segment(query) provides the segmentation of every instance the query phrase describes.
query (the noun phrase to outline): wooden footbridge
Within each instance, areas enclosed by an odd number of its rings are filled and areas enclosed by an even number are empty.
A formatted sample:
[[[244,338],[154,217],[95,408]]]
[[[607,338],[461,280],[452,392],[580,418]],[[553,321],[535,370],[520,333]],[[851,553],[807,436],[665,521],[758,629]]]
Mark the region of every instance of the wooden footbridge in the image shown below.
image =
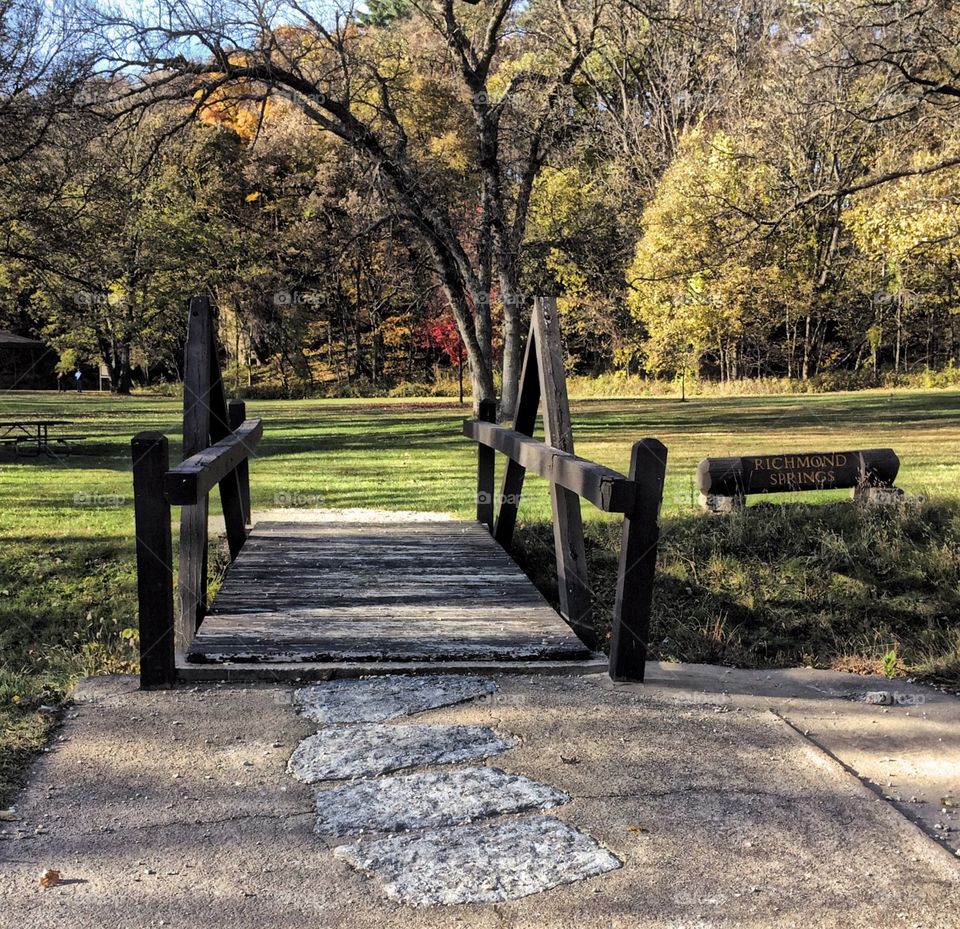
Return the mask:
[[[369,674],[450,671],[578,671],[606,667],[615,680],[643,680],[666,452],[663,444],[650,438],[634,444],[628,476],[574,455],[555,304],[546,298],[535,301],[514,428],[496,425],[494,403],[481,402],[479,418],[464,422],[464,434],[477,443],[477,522],[388,512],[296,511],[252,525],[248,471],[265,425],[258,419],[246,419],[243,401],[226,401],[210,300],[191,299],[185,361],[183,461],[171,468],[167,438],[157,432],[141,432],[132,441],[135,504],[142,687],[168,687],[183,681],[318,679]],[[551,485],[560,613],[554,610],[509,556],[526,472],[546,477]],[[609,660],[601,652],[593,620],[594,603],[588,580],[579,500],[624,517]],[[212,604],[207,602],[209,494],[219,488],[231,564]],[[499,450],[508,460],[495,509],[495,455]],[[180,507],[178,569],[175,574],[171,507]],[[542,405],[545,441],[531,438]]]

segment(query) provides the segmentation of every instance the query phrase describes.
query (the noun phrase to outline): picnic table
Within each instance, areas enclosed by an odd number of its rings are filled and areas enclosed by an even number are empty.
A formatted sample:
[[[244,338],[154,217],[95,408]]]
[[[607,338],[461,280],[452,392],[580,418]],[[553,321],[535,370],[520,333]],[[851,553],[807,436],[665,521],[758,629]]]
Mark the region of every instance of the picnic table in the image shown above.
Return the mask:
[[[43,453],[53,457],[61,453],[68,455],[72,452],[71,442],[84,437],[79,435],[50,434],[51,427],[72,425],[73,421],[61,419],[35,419],[31,420],[14,420],[0,421],[0,445],[13,446],[16,455],[34,457]]]

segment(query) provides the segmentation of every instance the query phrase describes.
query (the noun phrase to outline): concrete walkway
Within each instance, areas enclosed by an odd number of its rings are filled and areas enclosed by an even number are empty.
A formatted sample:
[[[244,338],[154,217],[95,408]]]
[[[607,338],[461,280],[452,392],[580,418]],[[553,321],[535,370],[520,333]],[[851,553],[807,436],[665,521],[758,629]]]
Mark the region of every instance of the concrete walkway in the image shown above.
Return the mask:
[[[412,907],[386,897],[379,883],[332,850],[347,840],[314,834],[314,788],[287,775],[288,759],[318,724],[294,712],[292,687],[209,687],[165,693],[139,693],[132,678],[85,682],[53,748],[39,760],[16,809],[21,821],[0,824],[0,923],[21,929],[177,926],[192,929],[399,927],[719,927],[960,927],[960,861],[947,846],[957,845],[960,762],[960,703],[953,698],[896,683],[817,672],[731,672],[716,668],[661,666],[644,686],[613,686],[603,677],[500,677],[496,693],[418,714],[416,724],[487,726],[512,746],[487,764],[549,786],[571,798],[548,813],[587,835],[622,862],[620,869],[502,903]],[[887,707],[859,701],[866,692],[884,690],[908,695]],[[46,867],[60,870],[62,883],[43,890],[38,877]],[[900,812],[901,808],[941,840],[935,840]],[[887,802],[848,770],[870,779]]]
[[[955,696],[905,681],[805,669],[774,671],[747,671],[700,665],[660,665],[653,668],[644,686],[626,688],[679,704],[713,705],[721,711],[768,709],[783,719],[795,732],[849,771],[877,795],[891,802],[898,810],[952,852],[960,852],[960,701]]]

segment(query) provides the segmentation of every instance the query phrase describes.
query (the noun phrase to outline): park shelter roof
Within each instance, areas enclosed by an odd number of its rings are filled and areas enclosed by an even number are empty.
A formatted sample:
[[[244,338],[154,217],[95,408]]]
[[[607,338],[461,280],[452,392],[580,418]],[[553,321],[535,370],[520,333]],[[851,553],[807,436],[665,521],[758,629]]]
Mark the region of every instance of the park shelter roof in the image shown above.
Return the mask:
[[[43,347],[44,343],[40,341],[17,335],[7,330],[0,330],[0,349],[4,348],[33,347]]]

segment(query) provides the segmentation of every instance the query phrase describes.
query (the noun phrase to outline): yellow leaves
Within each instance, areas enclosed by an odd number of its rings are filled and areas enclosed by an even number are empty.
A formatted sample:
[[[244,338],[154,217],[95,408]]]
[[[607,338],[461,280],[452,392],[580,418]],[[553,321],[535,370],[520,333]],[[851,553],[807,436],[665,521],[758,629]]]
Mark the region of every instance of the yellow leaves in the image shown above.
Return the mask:
[[[385,346],[396,348],[406,346],[409,342],[412,332],[413,316],[410,312],[387,317],[382,321],[379,331]]]
[[[261,192],[255,191],[247,195],[244,199],[247,203],[258,201],[261,197]]]
[[[765,166],[744,156],[745,143],[720,131],[709,136],[699,127],[685,134],[674,159],[665,172],[654,199],[647,205],[642,218],[643,232],[628,273],[628,307],[648,333],[644,348],[651,369],[672,370],[688,364],[691,356],[746,333],[751,327],[762,334],[780,305],[799,294],[795,281],[789,280],[762,239],[751,237],[748,214],[758,211],[771,185]]]
[[[461,137],[457,131],[451,129],[434,138],[429,139],[427,143],[427,149],[431,156],[452,170],[457,171],[465,171],[468,163],[466,150]]]
[[[545,168],[538,179],[534,189],[531,207],[532,221],[553,230],[555,234],[561,234],[564,228],[578,219],[584,210],[589,208],[595,198],[593,182],[580,166],[571,166],[561,169]]]
[[[572,165],[562,168],[547,167],[543,170],[533,188],[526,230],[527,240],[538,244],[546,253],[546,266],[563,292],[582,295],[590,290],[597,275],[597,256],[606,252],[614,238],[616,218],[610,209],[609,191],[615,186],[598,169],[580,165]]]
[[[245,142],[251,142],[262,124],[273,127],[282,122],[294,112],[301,112],[294,102],[274,95],[262,102],[254,99],[240,99],[246,94],[257,95],[257,86],[247,80],[238,80],[230,84],[220,87],[207,96],[203,106],[198,110],[198,119],[207,125],[224,126],[234,131]],[[198,90],[193,97],[198,101],[203,98],[205,92]]]
[[[588,287],[588,279],[565,253],[553,247],[548,253],[546,261],[547,267],[565,293],[575,294],[585,292]]]
[[[844,223],[851,231],[858,247],[869,259],[886,262],[891,268],[922,261],[925,255],[933,259],[960,260],[960,168],[952,168],[930,174],[907,177],[861,192],[844,212]],[[960,150],[960,138],[945,141],[936,152],[928,151],[914,153],[909,165],[916,168],[927,167]],[[878,171],[887,170],[896,163],[896,154],[879,159]]]
[[[555,63],[549,60],[545,48],[536,51],[528,51],[516,58],[505,57],[496,72],[492,74],[488,80],[488,91],[491,96],[497,97],[504,92],[512,79],[518,75],[548,75],[553,73]]]
[[[108,305],[114,307],[127,305],[130,300],[132,300],[132,297],[125,285],[119,282],[114,282],[109,285],[107,289],[107,299]]]

